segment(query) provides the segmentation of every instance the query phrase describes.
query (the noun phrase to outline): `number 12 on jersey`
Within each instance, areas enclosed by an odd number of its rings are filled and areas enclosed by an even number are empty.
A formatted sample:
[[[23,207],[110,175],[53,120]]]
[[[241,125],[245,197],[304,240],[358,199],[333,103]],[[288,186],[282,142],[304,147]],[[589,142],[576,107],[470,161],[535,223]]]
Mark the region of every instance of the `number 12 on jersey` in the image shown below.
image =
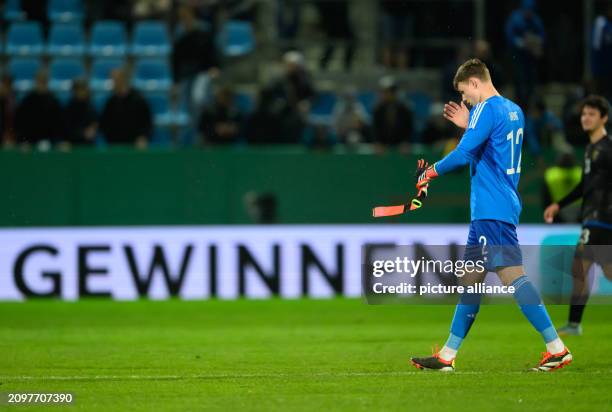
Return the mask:
[[[516,133],[516,138],[514,135],[514,131],[510,131],[510,132],[507,136],[507,140],[510,141],[510,147],[511,159],[510,165],[511,167],[507,169],[507,174],[510,175],[521,172],[521,160],[522,154],[519,148],[519,153],[517,165],[516,170],[514,166],[515,150],[515,146],[519,145],[522,139],[523,135],[523,128],[519,128]]]

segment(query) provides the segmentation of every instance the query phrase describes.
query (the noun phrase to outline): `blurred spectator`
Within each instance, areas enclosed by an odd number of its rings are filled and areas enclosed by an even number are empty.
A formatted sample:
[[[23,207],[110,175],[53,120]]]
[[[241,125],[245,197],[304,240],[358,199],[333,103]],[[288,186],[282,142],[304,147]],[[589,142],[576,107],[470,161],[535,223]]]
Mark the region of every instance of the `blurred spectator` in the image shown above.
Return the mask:
[[[381,90],[381,99],[374,110],[373,129],[374,127],[374,141],[376,145],[376,152],[382,152],[387,147],[401,145],[400,149],[404,149],[411,140],[413,131],[413,114],[409,107],[398,98],[398,87],[395,81],[392,77],[387,76],[382,78],[380,82]]]
[[[253,223],[262,224],[270,224],[277,223],[278,217],[277,208],[278,210],[278,202],[277,195],[271,192],[260,192],[250,191],[244,194],[243,201],[244,206],[247,213]]]
[[[449,146],[451,151],[458,142],[463,130],[456,127],[450,122],[445,119],[443,115],[443,104],[434,104],[432,107],[431,117],[427,122],[422,135],[423,139],[422,143],[432,146],[445,152]]]
[[[285,71],[283,76],[276,84],[276,86],[286,100],[289,106],[296,107],[308,102],[315,94],[311,78],[305,67],[304,57],[301,53],[294,51],[290,51],[285,54],[283,58],[285,66]]]
[[[261,89],[258,94],[256,107],[253,113],[249,116],[246,129],[247,134],[246,136],[248,144],[272,144],[282,142],[282,130],[281,126],[282,118],[282,114],[285,108],[285,104],[283,100],[275,97],[270,89]]]
[[[379,6],[382,18],[381,26],[382,32],[383,64],[387,67],[396,67],[402,69],[408,68],[408,42],[413,33],[413,18],[411,13],[409,0],[379,0]]]
[[[301,0],[277,0],[276,17],[277,31],[279,39],[281,42],[281,47],[284,52],[292,49],[295,47],[294,42],[299,30],[301,19]]]
[[[318,10],[319,14],[320,27],[326,36],[326,45],[320,60],[320,68],[326,70],[338,43],[344,43],[345,47],[344,56],[344,70],[351,70],[356,40],[353,28],[350,21],[349,4],[349,0],[316,0],[315,5]]]
[[[308,126],[304,131],[302,141],[307,148],[315,150],[327,150],[333,147],[337,143],[336,136],[332,132],[328,124],[322,123],[316,123]]]
[[[282,135],[288,143],[297,143],[301,139],[305,123],[305,119],[310,109],[310,101],[315,94],[315,90],[310,77],[304,65],[304,58],[302,54],[296,51],[286,52],[283,58],[285,66],[283,75],[279,78],[273,81],[266,93],[270,93],[270,97],[275,103],[281,105],[279,115],[280,115]]]
[[[369,127],[370,119],[368,114],[362,103],[358,101],[354,90],[348,90],[340,96],[340,98],[334,108],[333,116],[334,120],[335,132],[339,142],[349,145],[356,145],[370,141],[370,129]]]
[[[238,20],[247,21],[252,23],[256,23],[257,12],[257,8],[258,4],[257,0],[225,0],[223,3],[223,13],[225,19]]]
[[[242,116],[235,104],[233,91],[229,87],[225,86],[216,91],[214,104],[202,112],[199,124],[199,129],[203,137],[205,143],[220,144],[227,144],[237,142],[241,135],[242,123]]]
[[[499,90],[505,86],[505,77],[501,66],[494,58],[491,51],[491,47],[488,41],[481,39],[473,41],[473,57],[477,58],[484,62],[489,70],[493,82]]]
[[[507,41],[510,47],[513,63],[514,85],[517,102],[521,107],[526,107],[530,98],[534,93],[537,81],[538,63],[543,54],[543,48],[545,37],[545,30],[541,19],[535,10],[535,0],[522,0],[522,4],[520,8],[512,12],[507,21],[505,29]]]
[[[587,95],[592,93],[592,85],[585,81],[584,84],[572,88],[565,97],[565,101],[562,110],[562,116],[563,128],[566,140],[570,145],[582,147],[586,138],[586,134],[583,130],[580,119],[581,115],[582,101]]]
[[[106,102],[100,120],[100,128],[105,137],[106,141],[111,144],[115,143],[124,144],[129,143],[134,144],[139,148],[145,148],[152,134],[152,117],[151,112],[147,103],[139,92],[130,87],[128,77],[124,69],[117,69],[112,72],[113,88],[113,93]]]
[[[181,4],[187,6],[194,11],[196,19],[202,23],[204,28],[212,33],[217,33],[223,7],[224,0],[186,0]]]
[[[179,86],[184,100],[183,105],[187,108],[191,119],[195,120],[205,104],[209,103],[211,94],[211,81],[219,74],[217,50],[214,41],[214,33],[206,29],[196,17],[194,9],[188,5],[180,5],[178,12],[180,27],[180,33],[174,42],[172,54],[172,64],[174,80]]]
[[[457,70],[460,65],[471,57],[472,52],[470,44],[468,42],[464,42],[456,48],[454,59],[445,66],[443,70],[442,77],[441,94],[443,102],[458,101],[460,97],[459,93],[454,89],[453,80]]]
[[[66,131],[66,143],[77,145],[94,145],[98,127],[97,120],[97,114],[90,100],[90,92],[86,81],[82,80],[74,80],[72,87],[72,96],[65,109]]]
[[[25,12],[27,20],[36,21],[42,24],[44,31],[47,32],[49,22],[48,21],[47,9],[48,5],[48,0],[20,0],[20,5],[21,9]]]
[[[134,0],[134,3],[132,7],[132,14],[134,18],[142,20],[147,19],[164,19],[169,15],[172,5],[172,0]]]
[[[88,0],[85,8],[87,12],[89,21],[94,22],[100,20],[119,20],[124,22],[129,25],[132,23],[133,0]]]
[[[576,164],[576,159],[572,152],[564,152],[559,157],[555,165],[546,169],[544,176],[544,185],[542,191],[543,209],[549,205],[558,202],[574,189],[579,183],[582,177],[582,170],[580,166]],[[578,221],[580,210],[580,201],[577,201],[562,210],[554,217],[554,222],[559,223],[574,223]]]
[[[16,100],[12,82],[12,78],[8,74],[4,74],[0,81],[0,138],[3,145],[11,146],[15,141],[15,118]]]
[[[600,94],[606,96],[608,100],[612,100],[612,3],[608,5],[606,14],[598,16],[595,20],[591,42],[591,53],[592,57],[591,64],[592,74],[596,82],[597,88]]]
[[[540,155],[542,152],[542,147],[555,147],[559,149],[564,149],[565,141],[563,137],[563,126],[561,121],[553,112],[548,109],[544,100],[540,97],[535,97],[529,102],[529,107],[525,121],[525,128],[524,137],[527,143],[527,147],[532,154]]]
[[[63,127],[63,115],[60,103],[56,97],[49,91],[48,84],[48,75],[46,71],[42,70],[36,74],[34,89],[26,95],[17,107],[15,121],[16,137],[18,142],[26,145],[42,143],[41,148],[47,146],[51,142],[57,142],[62,136],[64,132]]]
[[[176,82],[192,79],[198,74],[207,70],[218,67],[218,57],[214,41],[214,34],[205,28],[197,18],[193,8],[187,5],[181,5],[178,12],[180,28],[179,33],[173,45],[172,61],[174,78]]]

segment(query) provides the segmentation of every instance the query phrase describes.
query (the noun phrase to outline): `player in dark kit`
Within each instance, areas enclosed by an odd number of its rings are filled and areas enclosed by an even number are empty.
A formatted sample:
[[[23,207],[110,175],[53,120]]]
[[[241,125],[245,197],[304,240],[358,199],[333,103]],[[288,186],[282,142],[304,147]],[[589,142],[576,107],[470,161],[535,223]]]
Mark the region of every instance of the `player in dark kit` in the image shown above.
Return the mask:
[[[590,143],[587,145],[581,182],[562,200],[547,207],[544,213],[544,220],[550,224],[560,209],[582,198],[581,218],[583,227],[577,246],[572,269],[573,283],[568,325],[558,330],[560,335],[582,335],[581,322],[584,308],[589,296],[588,272],[594,263],[599,264],[603,270],[606,277],[612,281],[612,137],[607,134],[605,127],[608,120],[609,104],[602,96],[588,96],[582,104],[581,119],[582,128],[589,135]]]

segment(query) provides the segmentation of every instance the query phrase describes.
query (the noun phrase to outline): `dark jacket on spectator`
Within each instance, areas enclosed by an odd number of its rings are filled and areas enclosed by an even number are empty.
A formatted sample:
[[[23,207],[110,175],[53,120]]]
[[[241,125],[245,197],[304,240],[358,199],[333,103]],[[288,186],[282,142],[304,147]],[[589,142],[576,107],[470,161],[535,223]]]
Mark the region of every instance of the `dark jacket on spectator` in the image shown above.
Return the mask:
[[[33,91],[26,95],[17,107],[15,120],[16,136],[16,141],[24,143],[36,143],[42,140],[46,140],[57,141],[63,138],[63,114],[61,106],[59,102],[55,96],[49,92],[43,92]]]
[[[311,99],[315,94],[315,90],[310,76],[304,71],[295,71],[297,72],[289,73],[272,83],[270,90],[271,94],[278,98],[284,99],[291,110],[295,110],[301,102]]]
[[[130,90],[125,96],[113,95],[109,98],[103,110],[100,121],[100,128],[108,143],[134,143],[138,137],[143,136],[147,138],[151,138],[152,128],[152,116],[148,104],[140,94],[134,90]]]
[[[271,90],[263,89],[259,93],[257,106],[248,119],[246,129],[246,137],[249,144],[271,144],[284,142],[283,138],[282,127],[283,111],[285,106],[282,100],[276,99]]]
[[[175,81],[179,81],[194,77],[199,73],[218,66],[217,53],[212,34],[210,32],[200,29],[192,29],[181,34],[175,42],[173,47],[172,58],[173,72]]]
[[[405,104],[400,101],[394,101],[392,102],[382,102],[377,105],[374,111],[374,138],[375,142],[387,145],[396,145],[403,142],[410,142],[413,129],[413,116],[412,112]]]
[[[0,141],[12,141],[14,137],[15,130],[15,107],[16,103],[14,94],[11,92],[0,96]]]
[[[65,109],[66,131],[66,140],[74,144],[92,144],[95,142],[86,138],[84,132],[88,127],[97,122],[97,115],[95,110],[90,101],[72,98]]]
[[[203,111],[200,120],[199,128],[207,143],[224,144],[233,143],[237,141],[240,136],[242,125],[242,117],[240,113],[236,108],[218,105],[215,105]],[[218,127],[225,124],[234,128],[234,132],[229,132],[224,135],[219,133]]]

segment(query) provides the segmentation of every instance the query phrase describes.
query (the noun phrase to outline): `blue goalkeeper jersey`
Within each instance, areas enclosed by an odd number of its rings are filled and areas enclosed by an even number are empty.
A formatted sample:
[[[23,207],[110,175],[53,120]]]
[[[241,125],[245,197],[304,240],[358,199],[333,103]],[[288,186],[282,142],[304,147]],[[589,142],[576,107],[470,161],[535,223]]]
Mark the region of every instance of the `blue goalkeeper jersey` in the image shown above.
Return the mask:
[[[473,107],[470,113],[468,126],[458,146],[444,158],[435,164],[436,172],[441,175],[469,163],[471,179],[471,220],[490,219],[506,222],[517,226],[521,209],[521,203],[518,187],[521,170],[521,150],[523,139],[525,121],[523,112],[518,105],[501,96],[493,96]]]

